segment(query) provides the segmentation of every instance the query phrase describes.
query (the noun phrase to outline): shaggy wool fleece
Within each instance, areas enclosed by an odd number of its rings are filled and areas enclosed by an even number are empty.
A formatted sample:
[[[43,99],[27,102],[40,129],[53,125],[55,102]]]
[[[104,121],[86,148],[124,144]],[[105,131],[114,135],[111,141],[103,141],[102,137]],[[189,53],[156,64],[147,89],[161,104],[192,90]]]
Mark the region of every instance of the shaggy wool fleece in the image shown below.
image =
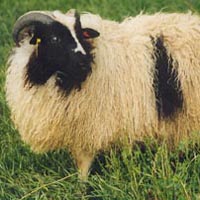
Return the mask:
[[[83,84],[81,91],[73,90],[68,96],[63,93],[55,83],[55,76],[52,76],[45,85],[28,87],[25,82],[27,68],[26,66],[32,53],[36,47],[29,45],[28,39],[24,40],[22,46],[15,48],[10,58],[6,82],[6,96],[11,112],[12,119],[22,138],[22,140],[29,144],[34,151],[39,152],[43,152],[60,148],[67,148],[71,151],[77,162],[81,162],[79,158],[80,154],[86,151],[90,161],[95,153],[102,149],[106,149],[113,143],[127,139],[131,143],[135,140],[141,140],[145,137],[153,137],[166,138],[172,146],[182,139],[190,137],[190,133],[200,129],[200,17],[191,13],[183,14],[167,14],[159,13],[152,15],[141,14],[135,17],[131,17],[126,19],[121,23],[105,20],[99,16],[86,13],[81,15],[81,20],[83,27],[90,27],[100,31],[100,37],[91,41],[93,44],[94,63],[92,65],[92,73]],[[180,80],[183,97],[183,108],[179,111],[169,118],[159,118],[157,113],[155,93],[153,85],[155,70],[155,65],[154,46],[151,38],[163,37],[162,38],[168,54],[172,56],[173,60],[173,66],[178,72],[177,80]],[[61,21],[63,23],[63,19],[56,19]]]

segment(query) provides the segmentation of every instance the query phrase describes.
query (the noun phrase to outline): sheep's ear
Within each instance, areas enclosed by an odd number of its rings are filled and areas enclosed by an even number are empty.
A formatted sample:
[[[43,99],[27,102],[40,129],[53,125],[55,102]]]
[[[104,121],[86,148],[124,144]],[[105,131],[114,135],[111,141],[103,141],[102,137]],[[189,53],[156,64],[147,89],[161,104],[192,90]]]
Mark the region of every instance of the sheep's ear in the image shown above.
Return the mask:
[[[99,37],[100,33],[97,31],[93,29],[89,28],[83,28],[82,31],[83,37],[87,39]]]
[[[32,45],[33,45],[37,44],[37,40],[38,38],[34,36],[30,41],[29,43]]]

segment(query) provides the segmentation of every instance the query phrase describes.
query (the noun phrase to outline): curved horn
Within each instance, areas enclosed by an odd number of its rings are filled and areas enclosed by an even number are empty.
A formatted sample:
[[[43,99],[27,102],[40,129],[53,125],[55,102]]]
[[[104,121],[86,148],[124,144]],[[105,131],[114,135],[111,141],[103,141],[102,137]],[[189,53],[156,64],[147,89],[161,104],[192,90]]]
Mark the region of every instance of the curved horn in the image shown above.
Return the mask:
[[[21,31],[25,28],[31,26],[37,25],[38,23],[45,24],[49,24],[55,21],[53,18],[52,16],[51,18],[52,13],[50,12],[32,11],[33,12],[29,12],[21,16],[16,22],[13,29],[13,37],[14,41],[18,46],[20,41],[20,40],[19,36]]]

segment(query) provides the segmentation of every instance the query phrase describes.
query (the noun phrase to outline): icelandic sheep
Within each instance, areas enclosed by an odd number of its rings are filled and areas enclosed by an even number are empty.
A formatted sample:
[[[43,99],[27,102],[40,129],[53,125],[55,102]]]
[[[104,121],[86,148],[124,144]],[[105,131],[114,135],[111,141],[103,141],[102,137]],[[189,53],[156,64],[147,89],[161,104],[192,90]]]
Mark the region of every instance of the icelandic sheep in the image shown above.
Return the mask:
[[[103,19],[99,16],[88,13],[84,13],[80,15],[70,12],[63,14],[57,11],[53,12],[35,12],[25,14],[17,20],[14,28],[13,35],[16,45],[10,58],[6,81],[6,95],[8,104],[11,110],[11,117],[23,140],[30,145],[35,152],[44,152],[60,148],[66,148],[70,151],[76,162],[82,179],[86,178],[91,164],[94,157],[99,150],[106,149],[118,142],[128,141],[131,145],[135,140],[141,140],[147,137],[165,138],[172,146],[184,138],[190,138],[192,132],[200,130],[200,17],[190,13],[182,14],[176,13],[172,14],[158,13],[151,15],[141,14],[135,17],[129,17],[120,23]]]

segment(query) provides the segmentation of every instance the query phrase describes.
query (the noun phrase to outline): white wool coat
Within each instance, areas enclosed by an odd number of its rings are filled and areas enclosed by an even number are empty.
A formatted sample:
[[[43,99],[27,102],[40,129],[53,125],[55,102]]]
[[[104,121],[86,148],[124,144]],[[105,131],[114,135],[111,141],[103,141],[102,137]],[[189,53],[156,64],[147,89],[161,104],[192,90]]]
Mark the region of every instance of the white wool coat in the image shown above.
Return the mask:
[[[100,37],[91,41],[93,44],[94,61],[91,74],[82,85],[81,91],[74,90],[67,96],[63,94],[55,84],[55,76],[52,76],[45,85],[40,86],[26,87],[25,82],[26,66],[33,51],[34,47],[25,40],[21,46],[14,49],[13,53],[9,60],[6,82],[6,96],[8,104],[11,110],[11,117],[23,140],[36,152],[44,152],[60,148],[65,148],[69,149],[77,162],[84,160],[84,157],[79,159],[83,152],[92,158],[100,149],[106,149],[112,144],[118,142],[129,141],[131,145],[134,140],[141,140],[145,137],[165,138],[173,145],[185,138],[189,138],[192,132],[200,130],[200,17],[194,14],[189,13],[183,14],[176,13],[172,14],[163,13],[159,13],[152,15],[141,14],[135,17],[131,17],[126,19],[120,23],[103,19],[99,16],[87,13],[81,15],[81,20],[83,27],[90,27],[100,31]],[[167,52],[172,56],[174,61],[173,65],[178,72],[178,78],[181,84],[183,95],[183,109],[175,114],[174,118],[159,119],[156,106],[155,92],[153,86],[155,67],[154,47],[152,41],[152,37],[156,38],[162,36]]]

